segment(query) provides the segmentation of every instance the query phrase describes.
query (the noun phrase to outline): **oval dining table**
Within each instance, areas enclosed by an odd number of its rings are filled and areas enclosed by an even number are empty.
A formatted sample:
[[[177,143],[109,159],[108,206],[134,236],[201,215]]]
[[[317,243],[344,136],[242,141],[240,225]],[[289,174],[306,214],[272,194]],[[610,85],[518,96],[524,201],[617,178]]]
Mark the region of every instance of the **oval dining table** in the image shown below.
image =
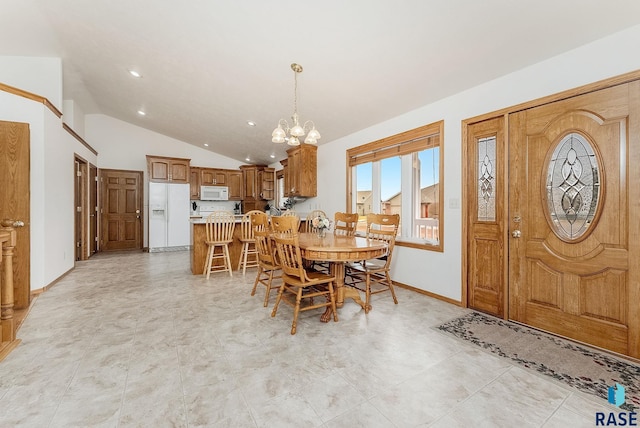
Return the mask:
[[[346,298],[351,298],[364,309],[365,305],[361,298],[358,289],[344,286],[345,262],[357,261],[381,257],[387,254],[388,244],[382,241],[356,236],[347,236],[328,233],[321,237],[316,233],[299,233],[299,244],[302,257],[308,261],[329,262],[331,274],[335,276],[336,298],[336,307],[342,307]],[[329,322],[331,315],[331,307],[327,309],[321,317],[321,322]]]

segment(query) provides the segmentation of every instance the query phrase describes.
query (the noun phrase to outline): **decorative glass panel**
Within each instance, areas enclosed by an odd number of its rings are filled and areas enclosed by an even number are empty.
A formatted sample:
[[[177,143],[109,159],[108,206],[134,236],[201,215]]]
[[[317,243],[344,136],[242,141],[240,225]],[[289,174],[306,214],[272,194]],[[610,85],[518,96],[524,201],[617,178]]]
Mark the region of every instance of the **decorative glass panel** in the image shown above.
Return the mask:
[[[585,137],[577,133],[572,133],[565,136],[558,144],[553,153],[548,166],[546,185],[547,206],[552,228],[559,238],[571,241],[579,239],[588,231],[597,211],[601,188],[600,178],[601,174],[594,149]]]
[[[477,191],[478,199],[478,211],[477,216],[479,221],[496,221],[496,157],[496,136],[478,140],[477,154],[478,172],[478,187]]]

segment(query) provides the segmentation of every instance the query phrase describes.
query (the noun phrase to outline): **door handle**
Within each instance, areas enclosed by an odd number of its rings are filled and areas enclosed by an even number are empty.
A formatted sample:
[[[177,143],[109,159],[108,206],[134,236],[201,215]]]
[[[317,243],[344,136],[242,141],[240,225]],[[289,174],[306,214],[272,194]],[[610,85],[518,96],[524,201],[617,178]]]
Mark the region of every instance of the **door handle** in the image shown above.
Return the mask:
[[[515,238],[520,238],[521,236],[521,231],[519,230],[513,230],[512,233],[512,237]]]
[[[4,227],[10,227],[14,228],[19,227],[24,227],[24,223],[23,221],[8,219],[4,219],[3,221],[2,219],[1,225]]]

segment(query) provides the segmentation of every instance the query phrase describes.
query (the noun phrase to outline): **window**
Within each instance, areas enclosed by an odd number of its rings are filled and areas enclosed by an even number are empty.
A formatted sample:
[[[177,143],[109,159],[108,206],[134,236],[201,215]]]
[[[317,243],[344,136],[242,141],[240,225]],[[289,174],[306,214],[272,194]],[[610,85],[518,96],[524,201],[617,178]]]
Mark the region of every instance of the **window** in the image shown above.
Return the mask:
[[[441,149],[441,136],[443,132],[443,120],[377,141],[347,150],[348,161],[350,169],[348,189],[352,204],[350,211],[360,213],[358,232],[366,231],[366,214],[371,213],[400,214],[400,224],[397,240],[398,245],[442,251],[442,229],[443,211],[441,202],[443,198],[443,153]]]

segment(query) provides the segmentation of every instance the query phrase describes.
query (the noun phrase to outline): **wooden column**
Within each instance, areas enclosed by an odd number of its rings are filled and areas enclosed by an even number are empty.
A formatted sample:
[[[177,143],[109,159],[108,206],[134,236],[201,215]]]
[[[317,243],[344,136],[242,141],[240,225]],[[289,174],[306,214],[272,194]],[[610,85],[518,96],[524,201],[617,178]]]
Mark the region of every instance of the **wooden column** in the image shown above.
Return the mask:
[[[1,247],[0,276],[0,330],[1,334],[0,353],[0,361],[6,357],[20,342],[16,337],[16,327],[13,315],[14,309],[13,263],[14,250],[16,245],[16,232],[13,226],[20,226],[17,222],[2,220],[0,231],[0,249]]]

